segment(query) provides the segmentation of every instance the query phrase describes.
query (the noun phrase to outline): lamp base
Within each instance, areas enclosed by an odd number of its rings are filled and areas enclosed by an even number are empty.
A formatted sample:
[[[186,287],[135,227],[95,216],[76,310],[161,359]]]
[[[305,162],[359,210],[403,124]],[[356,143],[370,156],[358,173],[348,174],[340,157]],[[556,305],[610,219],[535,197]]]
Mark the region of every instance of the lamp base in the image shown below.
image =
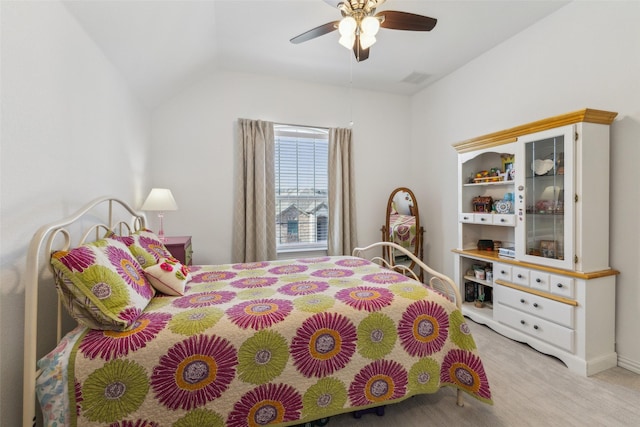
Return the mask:
[[[167,240],[166,239],[163,227],[163,216],[164,216],[163,212],[159,212],[158,214],[159,220],[159,226],[158,237],[161,242],[165,242]]]

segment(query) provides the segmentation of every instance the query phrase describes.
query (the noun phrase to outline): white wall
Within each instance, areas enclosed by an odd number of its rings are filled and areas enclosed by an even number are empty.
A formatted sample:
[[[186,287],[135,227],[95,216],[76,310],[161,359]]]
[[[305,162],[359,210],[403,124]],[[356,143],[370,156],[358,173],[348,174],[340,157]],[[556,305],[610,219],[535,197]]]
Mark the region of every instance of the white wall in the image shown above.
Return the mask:
[[[355,90],[351,101],[346,89],[250,75],[216,74],[179,95],[154,112],[150,126],[148,115],[131,96],[121,79],[96,46],[57,2],[0,2],[0,7],[2,45],[0,186],[0,280],[0,426],[15,426],[21,421],[21,385],[25,251],[35,227],[75,211],[83,203],[101,194],[114,194],[139,206],[151,186],[171,187],[181,210],[165,215],[167,233],[194,235],[195,262],[228,262],[230,257],[235,119],[242,117],[321,126],[348,126],[352,102],[353,108],[359,236],[361,245],[378,239],[389,192],[399,186],[409,186],[416,194],[427,230],[426,261],[452,275],[453,257],[450,251],[456,243],[456,155],[451,143],[553,115],[587,107],[612,110],[620,113],[612,128],[611,266],[619,269],[617,339],[621,363],[640,369],[640,345],[636,329],[640,299],[639,227],[632,218],[640,206],[638,189],[639,176],[640,104],[639,2],[575,2],[412,98]],[[54,299],[53,287],[44,293],[45,303]],[[153,139],[153,151],[148,158],[149,141]],[[50,322],[50,312],[40,318]],[[412,162],[412,174],[405,162]]]
[[[18,426],[22,419],[22,391],[24,290],[25,260],[28,244],[37,227],[72,213],[85,203],[100,195],[111,194],[139,204],[148,186],[145,181],[147,172],[146,155],[149,142],[149,116],[130,95],[120,76],[59,2],[13,2],[1,1],[0,5],[2,50],[1,67],[1,132],[0,255],[1,269],[0,292],[0,426]],[[42,290],[40,325],[54,325],[53,310],[47,310],[47,305],[54,307],[55,290],[52,281],[51,286]],[[49,351],[54,346],[55,328],[50,328],[51,336],[42,343],[42,351]]]
[[[180,210],[165,214],[165,233],[193,235],[194,263],[227,263],[231,256],[235,128],[237,118],[261,119],[282,123],[329,127],[348,127],[353,107],[353,132],[359,243],[363,245],[380,240],[380,229],[384,222],[387,199],[392,190],[399,186],[407,186],[410,136],[409,115],[409,97],[355,90],[350,98],[348,88],[332,87],[248,74],[218,73],[195,85],[154,112],[153,119],[152,186],[170,186]],[[157,221],[153,225],[157,230]]]
[[[603,202],[602,209],[610,209],[610,264],[620,271],[617,282],[617,348],[620,365],[640,373],[640,343],[637,326],[640,322],[640,253],[639,249],[640,233],[637,217],[640,206],[640,169],[637,164],[640,157],[640,15],[640,2],[596,2],[578,1],[572,3],[423,91],[412,99],[412,153],[415,160],[411,182],[419,200],[433,199],[435,203],[429,214],[438,227],[428,227],[426,257],[437,267],[442,266],[447,274],[453,274],[453,256],[449,249],[456,247],[456,153],[451,144],[470,138],[552,116],[585,108],[603,109],[620,113],[611,127],[611,186],[610,203]]]

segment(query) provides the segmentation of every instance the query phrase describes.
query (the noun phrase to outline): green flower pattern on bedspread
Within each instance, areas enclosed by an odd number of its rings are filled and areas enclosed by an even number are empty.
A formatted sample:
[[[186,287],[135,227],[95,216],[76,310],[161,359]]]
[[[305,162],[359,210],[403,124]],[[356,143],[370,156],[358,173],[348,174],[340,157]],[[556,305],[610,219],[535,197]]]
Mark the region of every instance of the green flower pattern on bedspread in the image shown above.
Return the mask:
[[[67,383],[75,385],[68,388],[71,425],[152,426],[229,426],[295,425],[332,415],[400,401],[416,394],[437,392],[442,385],[459,388],[483,402],[492,404],[489,384],[471,333],[461,312],[446,297],[402,275],[355,257],[324,257],[293,260],[214,266],[193,266],[184,296],[156,296],[128,331],[88,330],[75,344],[71,352]]]

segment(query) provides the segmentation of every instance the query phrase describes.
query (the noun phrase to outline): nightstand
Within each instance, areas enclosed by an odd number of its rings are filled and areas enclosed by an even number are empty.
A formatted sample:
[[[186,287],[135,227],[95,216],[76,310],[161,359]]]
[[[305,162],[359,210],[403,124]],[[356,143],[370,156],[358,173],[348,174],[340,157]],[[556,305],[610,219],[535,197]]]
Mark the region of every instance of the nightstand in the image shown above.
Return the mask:
[[[165,238],[164,245],[171,254],[185,265],[192,265],[192,251],[191,236],[169,236]]]

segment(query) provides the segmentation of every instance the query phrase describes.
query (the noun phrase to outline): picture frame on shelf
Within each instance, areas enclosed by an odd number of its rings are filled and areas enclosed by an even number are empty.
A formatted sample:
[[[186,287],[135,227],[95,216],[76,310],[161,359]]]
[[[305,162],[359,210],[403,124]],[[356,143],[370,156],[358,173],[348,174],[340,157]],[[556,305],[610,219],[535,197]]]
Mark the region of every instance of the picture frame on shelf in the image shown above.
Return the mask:
[[[515,177],[514,161],[515,161],[514,155],[503,155],[501,156],[502,162],[502,169],[505,174],[506,178],[506,180],[513,180]]]

